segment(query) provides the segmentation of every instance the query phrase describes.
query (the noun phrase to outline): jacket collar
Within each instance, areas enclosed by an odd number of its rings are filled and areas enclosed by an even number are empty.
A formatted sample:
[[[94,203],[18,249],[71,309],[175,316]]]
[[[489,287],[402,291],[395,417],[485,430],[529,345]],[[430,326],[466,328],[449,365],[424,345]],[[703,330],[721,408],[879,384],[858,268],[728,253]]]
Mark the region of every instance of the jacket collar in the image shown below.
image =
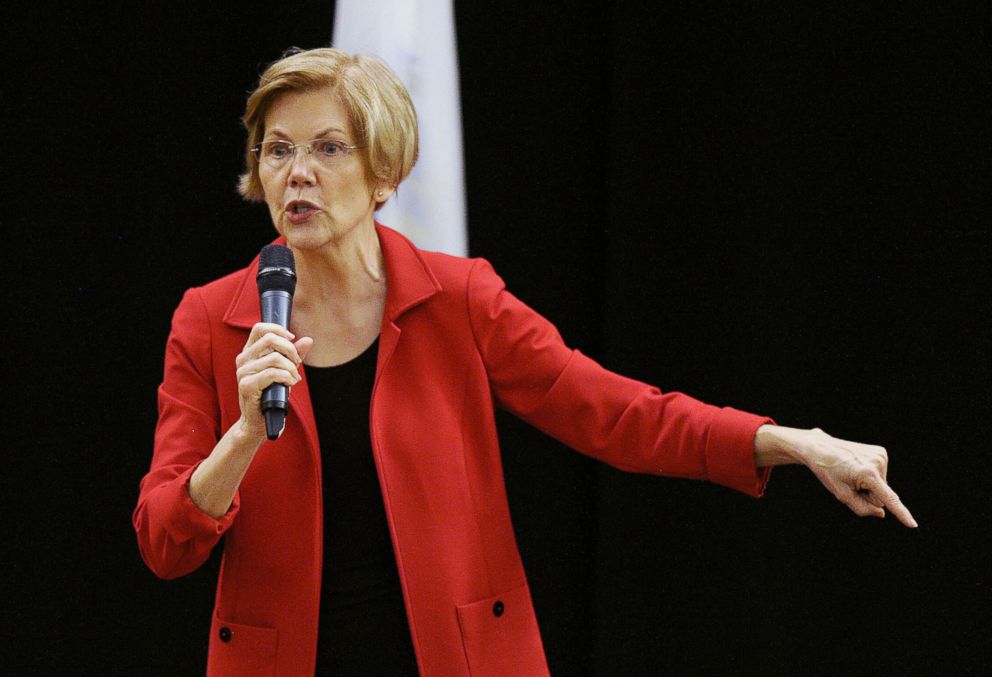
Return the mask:
[[[399,233],[377,222],[375,226],[382,250],[385,263],[387,283],[387,297],[383,325],[391,323],[409,309],[423,302],[441,290],[441,286],[414,244]],[[243,278],[224,316],[225,323],[235,327],[249,329],[261,319],[256,280],[259,261],[258,254],[244,272]],[[285,239],[281,235],[271,243],[285,245]]]

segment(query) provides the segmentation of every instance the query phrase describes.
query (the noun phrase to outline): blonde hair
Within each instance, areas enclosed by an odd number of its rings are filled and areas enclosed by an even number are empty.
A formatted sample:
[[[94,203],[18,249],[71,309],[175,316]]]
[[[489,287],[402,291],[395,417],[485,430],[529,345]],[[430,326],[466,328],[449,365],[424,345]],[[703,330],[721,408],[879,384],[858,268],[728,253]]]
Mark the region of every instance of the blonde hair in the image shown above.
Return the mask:
[[[339,49],[325,48],[306,50],[291,48],[278,60],[268,66],[261,76],[258,85],[248,98],[242,121],[248,132],[245,161],[247,170],[239,178],[238,191],[246,200],[258,203],[265,199],[258,171],[258,158],[250,150],[263,140],[265,133],[264,122],[267,112],[276,99],[285,92],[304,92],[331,87],[346,109],[364,162],[369,183],[383,182],[395,188],[407,177],[418,157],[418,132],[416,114],[412,101],[404,85],[383,61],[373,56],[349,54]]]

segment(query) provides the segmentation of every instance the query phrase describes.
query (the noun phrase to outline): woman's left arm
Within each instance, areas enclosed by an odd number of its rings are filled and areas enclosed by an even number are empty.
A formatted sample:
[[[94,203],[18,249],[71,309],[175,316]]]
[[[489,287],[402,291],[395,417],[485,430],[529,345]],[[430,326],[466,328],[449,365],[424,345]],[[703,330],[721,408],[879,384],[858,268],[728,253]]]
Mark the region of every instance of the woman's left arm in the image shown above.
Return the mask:
[[[888,457],[885,448],[835,438],[817,428],[809,430],[762,424],[755,436],[755,466],[760,467],[799,463],[806,465],[835,497],[860,516],[885,517],[885,507],[901,522],[908,527],[918,527],[917,523],[899,497],[888,485],[886,480]]]

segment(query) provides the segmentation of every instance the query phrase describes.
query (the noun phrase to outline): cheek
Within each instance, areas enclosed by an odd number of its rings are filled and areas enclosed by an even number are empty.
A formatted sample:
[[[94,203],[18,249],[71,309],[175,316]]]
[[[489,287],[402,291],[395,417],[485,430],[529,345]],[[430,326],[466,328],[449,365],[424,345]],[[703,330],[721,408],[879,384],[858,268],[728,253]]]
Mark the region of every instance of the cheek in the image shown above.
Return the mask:
[[[261,188],[266,197],[275,194],[273,191],[277,188],[280,181],[278,175],[274,173],[272,169],[262,163],[258,170],[258,177]]]
[[[277,217],[279,210],[276,204],[266,199],[266,204],[270,213],[273,218]]]
[[[368,200],[371,194],[371,189],[366,184],[363,177],[359,174],[354,176],[340,176],[324,183],[324,194],[328,204],[332,205],[336,203],[351,206],[364,205]]]
[[[269,209],[274,214],[278,210],[279,194],[277,187],[272,181],[271,179],[267,180],[263,178],[260,181],[262,197]]]

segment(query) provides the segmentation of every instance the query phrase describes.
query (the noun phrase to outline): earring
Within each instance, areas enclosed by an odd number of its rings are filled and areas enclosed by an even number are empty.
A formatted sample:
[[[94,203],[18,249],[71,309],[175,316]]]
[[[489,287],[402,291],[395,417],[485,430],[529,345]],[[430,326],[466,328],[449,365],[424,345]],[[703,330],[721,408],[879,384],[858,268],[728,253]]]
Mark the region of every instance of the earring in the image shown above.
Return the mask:
[[[382,197],[383,193],[382,189],[377,192],[377,196],[380,197]]]

